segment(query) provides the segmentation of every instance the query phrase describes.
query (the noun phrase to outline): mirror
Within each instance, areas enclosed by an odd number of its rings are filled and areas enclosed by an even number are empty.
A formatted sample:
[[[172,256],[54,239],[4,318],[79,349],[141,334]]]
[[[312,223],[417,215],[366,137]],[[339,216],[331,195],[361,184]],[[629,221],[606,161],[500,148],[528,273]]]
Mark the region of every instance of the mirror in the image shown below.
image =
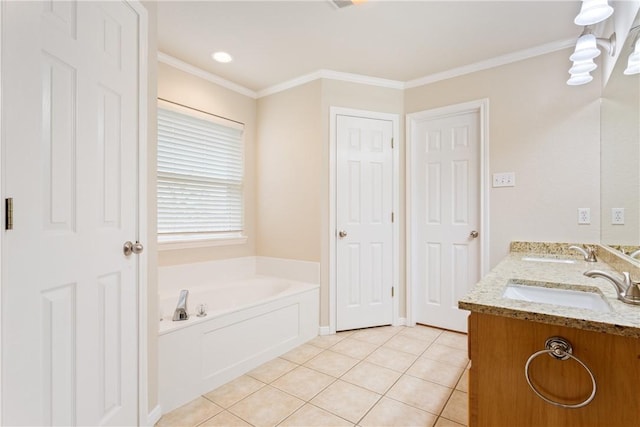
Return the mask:
[[[640,253],[633,254],[640,248],[640,74],[630,75],[623,75],[629,54],[633,51],[633,45],[640,28],[630,31],[629,37],[621,46],[622,50],[609,80],[603,91],[601,109],[601,243],[621,251],[627,255],[634,254],[636,260],[640,260]],[[635,21],[633,27],[638,25],[640,15]],[[624,208],[623,214],[618,208]],[[621,221],[625,224],[613,224]]]

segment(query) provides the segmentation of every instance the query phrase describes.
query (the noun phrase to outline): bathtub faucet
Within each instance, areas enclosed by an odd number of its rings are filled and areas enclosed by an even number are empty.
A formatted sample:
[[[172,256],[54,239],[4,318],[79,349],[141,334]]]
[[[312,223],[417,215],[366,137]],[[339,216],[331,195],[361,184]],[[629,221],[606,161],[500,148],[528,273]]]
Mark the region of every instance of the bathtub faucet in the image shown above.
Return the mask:
[[[177,306],[174,313],[172,321],[181,321],[186,320],[190,317],[187,311],[187,300],[189,292],[188,290],[181,290]]]

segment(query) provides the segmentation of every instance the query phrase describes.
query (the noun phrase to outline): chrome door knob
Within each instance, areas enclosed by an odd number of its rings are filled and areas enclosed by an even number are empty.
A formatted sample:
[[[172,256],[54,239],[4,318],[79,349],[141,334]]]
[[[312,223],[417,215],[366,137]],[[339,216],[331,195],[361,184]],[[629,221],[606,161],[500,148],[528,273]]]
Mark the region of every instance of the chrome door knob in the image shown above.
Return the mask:
[[[123,252],[125,256],[129,256],[133,253],[134,254],[139,254],[143,252],[144,248],[144,246],[139,242],[132,243],[131,241],[128,241],[124,243],[123,248]]]
[[[341,230],[338,232],[338,236],[341,238],[343,238],[347,236],[347,232],[343,230]]]
[[[478,231],[474,230],[470,232],[469,236],[474,239],[478,237],[479,235]]]

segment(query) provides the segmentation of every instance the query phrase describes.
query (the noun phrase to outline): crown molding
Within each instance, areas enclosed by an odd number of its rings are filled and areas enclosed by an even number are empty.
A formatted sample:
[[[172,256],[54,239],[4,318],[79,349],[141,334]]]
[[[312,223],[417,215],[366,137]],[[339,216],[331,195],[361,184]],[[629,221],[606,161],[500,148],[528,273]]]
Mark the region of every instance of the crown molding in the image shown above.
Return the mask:
[[[412,88],[476,72],[512,63],[561,50],[575,45],[576,39],[574,38],[554,42],[515,52],[503,55],[487,60],[478,62],[420,78],[409,81],[405,83],[405,89]]]
[[[164,63],[180,70],[216,84],[225,88],[249,97],[255,99],[258,97],[256,92],[245,87],[230,81],[180,60],[165,53],[158,51],[158,61]]]
[[[319,70],[266,88],[256,92],[233,82],[189,64],[162,52],[158,52],[158,61],[166,64],[246,96],[257,99],[290,89],[320,79],[327,79],[368,85],[393,89],[404,90],[500,66],[565,49],[575,45],[575,38],[553,42],[471,64],[405,82],[357,74],[346,73],[325,69]]]

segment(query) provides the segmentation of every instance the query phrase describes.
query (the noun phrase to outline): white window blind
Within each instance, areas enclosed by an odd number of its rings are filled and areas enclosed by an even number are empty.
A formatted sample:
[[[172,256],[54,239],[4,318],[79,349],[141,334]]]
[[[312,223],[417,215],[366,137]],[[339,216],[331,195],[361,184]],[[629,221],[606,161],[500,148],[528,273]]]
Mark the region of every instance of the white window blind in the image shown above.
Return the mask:
[[[158,111],[158,167],[157,171],[158,189],[158,232],[160,237],[181,235],[185,238],[206,235],[212,238],[242,233],[243,227],[243,128],[240,124],[166,102],[160,101]]]

